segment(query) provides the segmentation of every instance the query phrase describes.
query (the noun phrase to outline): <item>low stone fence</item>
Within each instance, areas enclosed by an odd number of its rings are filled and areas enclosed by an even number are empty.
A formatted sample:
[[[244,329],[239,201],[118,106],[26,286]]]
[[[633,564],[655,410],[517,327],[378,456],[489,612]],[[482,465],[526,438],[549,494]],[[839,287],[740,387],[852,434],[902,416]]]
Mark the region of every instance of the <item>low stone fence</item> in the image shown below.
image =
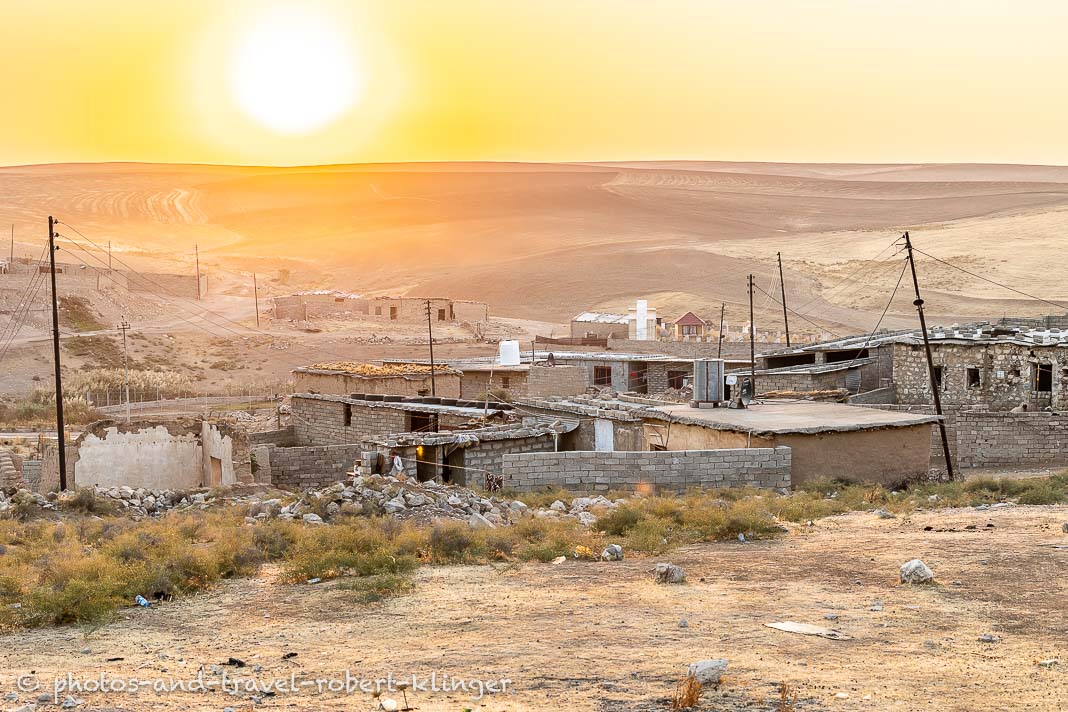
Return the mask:
[[[502,471],[505,488],[528,491],[550,486],[561,486],[575,490],[597,491],[620,490],[634,491],[640,486],[651,486],[657,490],[681,491],[694,487],[721,488],[743,486],[770,488],[789,488],[791,484],[791,450],[787,447],[765,448],[674,451],[611,452],[579,451],[544,453],[505,454],[502,459]]]
[[[960,411],[956,418],[957,458],[960,468],[1051,466],[1068,466],[1068,416],[1045,412],[974,412]]]

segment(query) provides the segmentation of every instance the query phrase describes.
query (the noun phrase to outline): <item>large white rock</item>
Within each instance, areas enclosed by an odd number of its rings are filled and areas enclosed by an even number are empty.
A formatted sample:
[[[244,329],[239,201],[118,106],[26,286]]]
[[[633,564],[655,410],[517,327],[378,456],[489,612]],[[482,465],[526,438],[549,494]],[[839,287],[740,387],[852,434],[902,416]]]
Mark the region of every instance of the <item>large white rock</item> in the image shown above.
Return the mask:
[[[728,664],[728,660],[724,659],[711,659],[698,661],[689,665],[688,675],[696,678],[699,683],[703,685],[711,684],[715,685],[719,683],[722,674],[726,671]]]
[[[934,575],[930,568],[922,561],[918,559],[913,559],[902,565],[900,571],[900,579],[901,583],[916,584],[926,584],[933,581]]]

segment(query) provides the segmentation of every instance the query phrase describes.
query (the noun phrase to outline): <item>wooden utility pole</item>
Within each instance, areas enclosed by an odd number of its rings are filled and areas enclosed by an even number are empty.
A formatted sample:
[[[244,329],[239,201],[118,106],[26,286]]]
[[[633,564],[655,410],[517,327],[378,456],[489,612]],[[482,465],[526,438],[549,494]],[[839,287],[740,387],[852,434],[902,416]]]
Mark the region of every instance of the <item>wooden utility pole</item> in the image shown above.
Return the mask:
[[[426,301],[426,311],[428,323],[429,345],[431,372],[431,393],[432,397],[436,397],[436,371],[433,347],[433,337],[431,311],[431,302],[428,298]]]
[[[14,231],[15,227],[13,223],[11,226],[10,251],[10,264],[14,265]]]
[[[903,236],[913,279],[916,298],[913,302],[917,309],[921,328],[933,397],[936,413],[939,417],[939,428],[948,477],[951,481],[955,478],[953,465],[943,413],[940,394],[940,386],[935,375],[935,371],[923,306],[924,302],[920,295],[917,273],[910,236],[907,230]]]
[[[57,436],[58,452],[59,482],[61,491],[67,489],[66,456],[65,429],[64,421],[59,329],[58,301],[56,289],[55,240],[55,219],[49,215],[48,220],[49,246],[51,277],[53,336]]]
[[[788,314],[784,280],[781,256],[781,252],[778,252],[777,255],[780,280],[783,311],[785,328],[786,342],[787,346],[790,347],[791,343],[788,318]]]
[[[750,317],[750,340],[751,362],[750,376],[752,392],[754,398],[756,393],[755,370],[755,337],[756,335],[754,309],[754,278],[751,273],[748,277],[748,289]]]
[[[112,271],[112,244],[110,240],[108,242],[108,266],[109,272]]]
[[[129,377],[128,358],[126,333],[131,327],[129,323],[122,316],[122,321],[116,328],[122,332],[123,349],[124,357],[125,385],[126,415],[126,419],[128,422],[131,418],[131,411],[129,385]]]
[[[254,293],[255,306],[256,314],[256,325],[258,329],[260,326],[260,318],[258,298],[258,291],[257,278],[256,273],[253,273]],[[199,285],[199,278],[198,283]]]
[[[202,295],[201,292],[201,280],[199,264],[199,254],[198,245],[194,244],[195,252],[196,269],[197,291],[197,301],[201,300]]]
[[[722,358],[722,352],[724,337],[725,307],[725,303],[721,303],[721,315],[719,325],[719,332],[717,358]]]

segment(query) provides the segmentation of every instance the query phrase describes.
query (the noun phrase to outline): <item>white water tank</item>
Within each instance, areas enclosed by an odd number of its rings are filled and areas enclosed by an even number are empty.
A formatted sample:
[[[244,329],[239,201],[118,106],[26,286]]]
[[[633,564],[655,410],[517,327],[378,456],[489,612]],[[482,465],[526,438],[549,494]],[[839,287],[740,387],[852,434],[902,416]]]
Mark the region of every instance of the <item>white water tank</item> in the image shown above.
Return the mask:
[[[520,365],[520,345],[518,340],[505,340],[500,342],[499,347],[499,365],[504,366],[516,366]]]

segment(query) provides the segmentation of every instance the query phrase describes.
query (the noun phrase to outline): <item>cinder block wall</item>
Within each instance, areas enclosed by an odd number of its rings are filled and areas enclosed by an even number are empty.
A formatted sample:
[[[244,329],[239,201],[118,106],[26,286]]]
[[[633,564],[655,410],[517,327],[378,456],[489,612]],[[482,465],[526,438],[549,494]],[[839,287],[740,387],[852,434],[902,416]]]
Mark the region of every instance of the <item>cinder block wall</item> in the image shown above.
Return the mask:
[[[465,474],[466,485],[470,487],[485,487],[485,472],[492,474],[503,473],[505,457],[534,453],[543,454],[556,454],[553,436],[539,436],[535,437],[484,441],[475,446],[465,449],[464,467],[468,468]]]
[[[384,407],[374,407],[357,403],[351,403],[351,420],[349,426],[345,425],[345,402],[293,396],[291,402],[296,444],[303,446],[351,444],[359,443],[371,437],[393,433],[405,432],[407,428],[407,415],[405,411]]]
[[[269,470],[271,482],[275,486],[297,489],[320,488],[345,479],[361,456],[363,448],[359,444],[326,446],[269,448]],[[261,472],[257,471],[257,479],[261,479]]]
[[[562,366],[558,365],[553,367],[543,366],[534,366],[528,371],[527,380],[526,395],[530,397],[543,397],[557,395],[574,395],[584,393],[589,384],[588,372],[586,368],[578,366]]]
[[[1055,465],[1060,466],[1068,465],[1068,417],[1046,412],[1007,413],[1003,412],[962,412],[957,414],[956,428],[957,440],[957,460],[961,468]]]
[[[519,490],[534,490],[548,486],[562,486],[573,490],[604,491],[619,489],[633,491],[641,484],[651,485],[658,490],[680,491],[693,487],[719,488],[741,486],[772,488],[790,488],[791,450],[787,447],[770,448],[637,452],[604,452],[578,451],[551,453],[510,454],[502,456],[504,487]]]

